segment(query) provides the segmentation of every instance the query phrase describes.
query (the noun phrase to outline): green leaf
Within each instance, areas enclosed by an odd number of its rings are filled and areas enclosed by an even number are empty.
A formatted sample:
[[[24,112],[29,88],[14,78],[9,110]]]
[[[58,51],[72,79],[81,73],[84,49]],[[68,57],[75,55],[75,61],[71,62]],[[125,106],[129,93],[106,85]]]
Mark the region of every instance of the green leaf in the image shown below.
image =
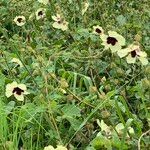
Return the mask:
[[[15,101],[10,101],[4,108],[5,111],[7,115],[11,113],[11,112],[15,106]]]
[[[106,95],[108,99],[109,99],[116,94],[116,90],[114,90],[109,92],[106,94]]]
[[[5,85],[5,77],[0,71],[0,87],[1,93],[4,89]]]
[[[80,109],[74,105],[70,105],[69,104],[65,105],[62,109],[63,114],[64,112],[64,116],[68,117],[72,117],[79,116],[77,117],[81,116],[80,111]]]
[[[111,141],[107,139],[107,138],[102,135],[98,136],[92,141],[92,146],[97,150],[104,148],[104,147],[108,150],[112,150]]]
[[[66,117],[66,118],[70,123],[72,127],[75,131],[80,127],[81,123],[80,121],[72,117]]]
[[[122,26],[126,23],[126,19],[123,15],[119,15],[116,19],[119,25]]]

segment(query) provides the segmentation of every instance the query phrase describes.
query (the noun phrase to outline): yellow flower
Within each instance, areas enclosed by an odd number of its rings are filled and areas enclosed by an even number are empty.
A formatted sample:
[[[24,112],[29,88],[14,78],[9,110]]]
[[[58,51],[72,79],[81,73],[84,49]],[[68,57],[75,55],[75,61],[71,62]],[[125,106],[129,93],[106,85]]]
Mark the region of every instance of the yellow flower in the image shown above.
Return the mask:
[[[47,10],[44,8],[40,8],[36,11],[35,15],[36,13],[36,18],[37,20],[42,19],[46,16],[45,11]]]
[[[43,4],[46,5],[49,3],[49,0],[39,0],[37,1]]]
[[[57,145],[57,148],[52,147],[54,146],[48,145],[50,146],[47,146],[43,149],[46,150],[67,150],[67,148],[61,145]]]
[[[29,94],[27,91],[26,85],[24,84],[18,84],[18,83],[14,81],[14,82],[11,83],[6,85],[6,89],[5,93],[6,97],[10,97],[10,96],[14,95],[15,98],[19,101],[24,101],[24,95]]]
[[[62,18],[58,13],[56,16],[52,16],[52,19],[55,21],[52,26],[55,28],[60,29],[64,31],[68,29],[68,22],[65,21],[64,18]]]
[[[26,22],[26,20],[24,16],[17,16],[14,18],[14,22],[19,26],[23,26]]]
[[[102,29],[103,28],[98,25],[95,26],[93,26],[93,33],[97,35],[102,35],[104,32],[104,30]]]
[[[82,11],[82,15],[84,15],[87,10],[89,6],[89,2],[87,1],[84,2],[82,8],[83,6]]]
[[[59,144],[55,150],[67,150],[67,148],[63,146],[60,145]]]
[[[114,31],[108,31],[108,35],[106,35],[104,34],[100,36],[101,39],[103,43],[101,44],[104,45],[105,49],[109,49],[110,48],[112,52],[113,53],[117,51],[121,50],[122,46],[126,45],[125,44],[125,38],[116,32]]]
[[[22,63],[19,59],[15,58],[14,58],[10,61],[13,63],[15,63],[21,67],[23,67],[23,65]]]
[[[50,146],[47,146],[43,149],[46,150],[55,150],[53,146],[49,145]]]
[[[148,63],[147,56],[146,52],[142,51],[141,50],[139,45],[132,44],[128,46],[128,47],[121,50],[116,53],[118,54],[120,58],[127,56],[126,59],[127,63],[132,64],[130,63],[135,63],[137,58],[138,59],[139,59],[142,64],[143,65],[147,65]]]

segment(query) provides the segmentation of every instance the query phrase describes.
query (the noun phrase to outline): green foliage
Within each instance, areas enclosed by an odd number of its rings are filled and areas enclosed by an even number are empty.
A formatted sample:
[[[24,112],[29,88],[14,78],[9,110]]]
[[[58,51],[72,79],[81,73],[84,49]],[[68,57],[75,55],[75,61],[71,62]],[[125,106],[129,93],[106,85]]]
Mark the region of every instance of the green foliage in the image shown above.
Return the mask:
[[[55,147],[58,145],[64,145],[70,150],[109,150],[118,149],[122,150],[131,149],[138,149],[145,150],[149,148],[150,108],[150,64],[143,66],[138,59],[135,64],[128,64],[125,58],[121,58],[115,53],[111,53],[110,49],[104,50],[100,36],[93,33],[93,26],[99,25],[103,28],[105,35],[109,31],[115,31],[121,35],[126,39],[126,45],[121,48],[124,48],[133,43],[139,44],[141,49],[147,53],[147,58],[149,61],[150,51],[150,38],[149,33],[150,29],[149,22],[150,18],[149,1],[145,0],[141,1],[137,0],[126,1],[104,0],[101,1],[97,0],[81,1],[75,0],[51,1],[46,5],[40,3],[36,0],[0,0],[0,87],[0,150],[14,150],[18,149],[37,150],[43,150],[45,146],[51,145]],[[6,89],[7,85],[14,81],[26,85],[28,94],[24,94],[24,101],[17,101],[14,90],[13,89],[11,97],[7,96]],[[68,29],[64,31],[53,27],[54,20],[51,18],[57,14],[63,15],[63,20],[68,22]],[[18,26],[13,19],[17,16],[23,16],[27,19],[23,26]],[[46,8],[45,16],[41,19],[37,20],[36,15],[36,11],[40,8]],[[82,14],[83,4],[89,1],[89,6],[83,16]],[[20,62],[13,62],[12,58],[17,58]],[[121,126],[119,130],[116,129],[117,124]],[[105,125],[100,122],[104,120]]]

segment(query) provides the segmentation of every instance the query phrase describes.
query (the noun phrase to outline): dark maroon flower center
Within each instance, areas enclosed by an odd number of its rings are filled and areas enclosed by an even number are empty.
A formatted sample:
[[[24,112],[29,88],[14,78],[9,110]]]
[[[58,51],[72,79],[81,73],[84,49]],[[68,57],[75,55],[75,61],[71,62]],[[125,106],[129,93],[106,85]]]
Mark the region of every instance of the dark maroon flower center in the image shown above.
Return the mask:
[[[136,56],[136,51],[134,50],[135,51],[131,51],[131,56],[134,57]]]
[[[57,23],[60,24],[64,23],[64,19],[60,18],[62,19],[58,19]]]
[[[22,18],[18,18],[17,20],[20,24],[22,22]]]
[[[96,28],[95,32],[96,31],[99,35],[102,31],[100,29]]]
[[[107,39],[107,43],[113,45],[113,46],[117,43],[115,42],[119,42],[115,39],[117,38],[112,37],[108,37]]]
[[[58,24],[61,24],[61,21],[58,21]]]
[[[15,94],[20,95],[23,94],[21,93],[25,91],[19,88],[20,87],[16,87],[13,89],[13,93],[17,93]]]
[[[41,12],[40,10],[38,13],[38,16],[42,16],[43,14],[42,10]]]
[[[133,57],[133,58],[137,56],[139,56],[136,51],[137,50],[133,50],[132,52],[131,50],[131,57]]]

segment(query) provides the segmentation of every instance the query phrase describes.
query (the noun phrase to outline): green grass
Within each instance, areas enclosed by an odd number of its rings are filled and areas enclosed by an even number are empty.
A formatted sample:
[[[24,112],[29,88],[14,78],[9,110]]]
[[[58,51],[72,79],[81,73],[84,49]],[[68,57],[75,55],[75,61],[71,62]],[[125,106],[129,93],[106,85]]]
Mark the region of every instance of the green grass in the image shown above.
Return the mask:
[[[109,30],[115,31],[123,36],[126,40],[126,47],[134,42],[139,43],[143,51],[147,53],[148,61],[150,54],[150,28],[149,23],[150,17],[149,4],[148,0],[141,1],[137,0],[125,1],[109,0],[105,1],[93,0],[89,1],[90,6],[82,17],[81,11],[83,6],[82,1],[76,0],[50,1],[49,5],[43,5],[37,1],[31,0],[26,1],[24,0],[0,0],[0,86],[0,150],[16,150],[22,147],[25,150],[43,150],[45,146],[51,145],[55,147],[60,144],[65,146],[70,150],[98,150],[102,149],[131,150],[145,150],[149,148],[150,144],[150,131],[150,68],[149,64],[143,67],[139,61],[134,64],[128,64],[125,58],[121,58],[115,53],[112,54],[110,50],[104,50],[104,46],[102,46],[100,38],[92,33],[94,25],[100,25],[104,30],[106,35]],[[14,96],[7,98],[5,94],[6,85],[14,81],[26,84],[29,94],[25,96],[25,100],[22,102],[17,101]],[[51,16],[56,15],[57,12],[62,13],[66,21],[69,21],[69,28],[66,32],[52,27],[53,21]],[[20,27],[14,23],[14,17],[21,15],[26,16],[26,22],[24,26]],[[46,17],[41,20],[36,20],[35,13],[40,8],[46,8]],[[110,137],[101,128],[97,123],[102,120],[111,128],[111,133]],[[115,126],[121,122],[125,127],[121,134],[116,131]],[[11,62],[12,58],[18,58],[24,66],[22,68]],[[134,128],[134,134],[129,133],[128,127]],[[35,16],[29,20],[31,13]]]

